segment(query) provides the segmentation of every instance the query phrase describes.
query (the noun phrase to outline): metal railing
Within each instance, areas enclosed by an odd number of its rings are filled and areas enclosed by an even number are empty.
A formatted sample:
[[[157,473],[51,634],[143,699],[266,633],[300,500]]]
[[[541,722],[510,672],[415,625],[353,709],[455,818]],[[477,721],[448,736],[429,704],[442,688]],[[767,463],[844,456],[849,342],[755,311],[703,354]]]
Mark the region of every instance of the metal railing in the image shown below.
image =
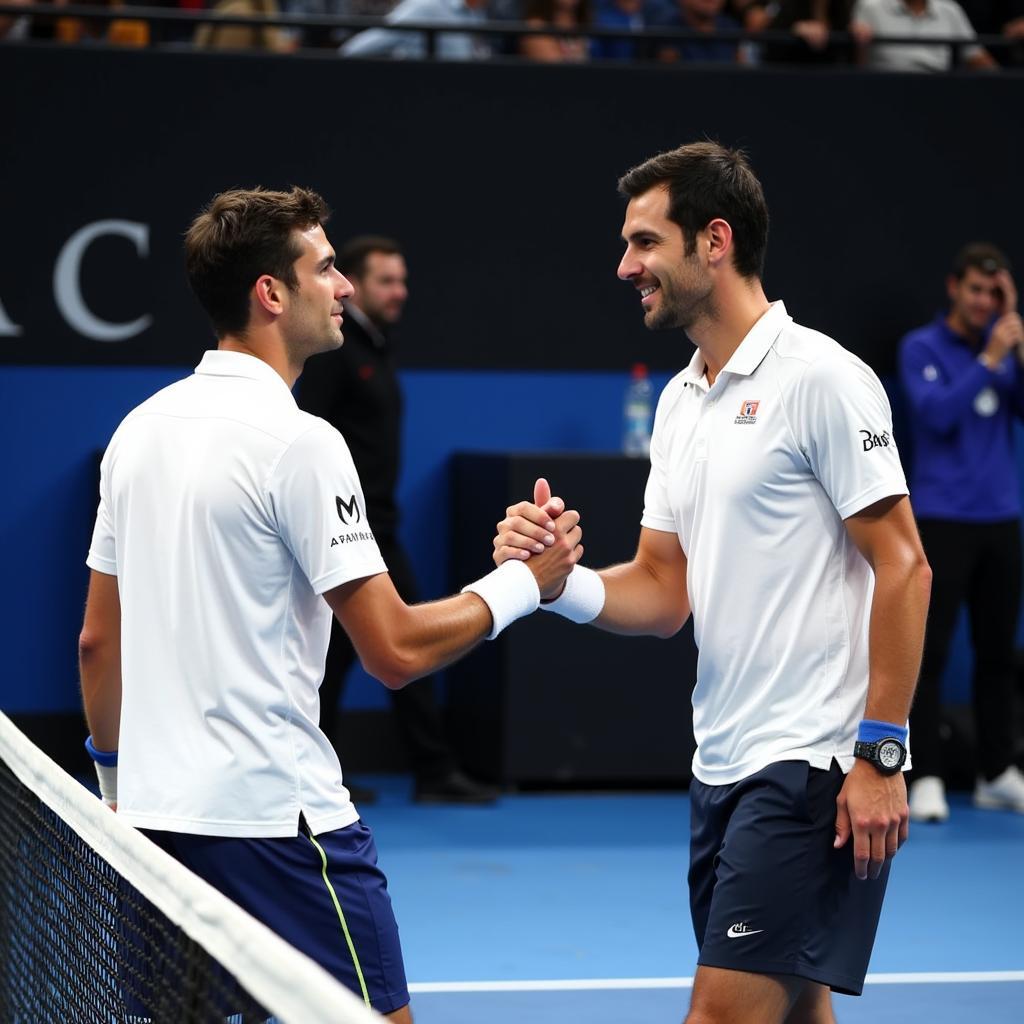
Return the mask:
[[[142,21],[151,27],[149,47],[165,46],[160,30],[161,25],[225,27],[234,26],[257,29],[280,28],[298,31],[310,29],[344,30],[354,33],[373,28],[406,33],[415,32],[423,34],[427,59],[438,57],[438,36],[452,34],[515,39],[527,36],[620,40],[654,44],[718,42],[775,46],[805,51],[807,44],[792,31],[776,30],[753,32],[741,28],[720,30],[710,34],[690,29],[609,27],[588,25],[575,28],[530,25],[523,22],[503,21],[444,22],[432,21],[405,21],[396,24],[381,17],[351,16],[316,16],[282,13],[272,15],[230,14],[212,10],[186,10],[150,7],[34,4],[20,5],[0,2],[0,16],[39,18],[51,21],[64,18],[100,22]],[[933,38],[899,35],[874,36],[868,45],[903,45],[944,47],[950,50],[950,67],[955,69],[962,65],[962,49],[978,45],[990,51],[1008,50],[1021,45],[1020,41],[998,35],[984,34],[969,40],[947,37]],[[859,44],[852,32],[834,31],[829,33],[827,45],[855,52]]]

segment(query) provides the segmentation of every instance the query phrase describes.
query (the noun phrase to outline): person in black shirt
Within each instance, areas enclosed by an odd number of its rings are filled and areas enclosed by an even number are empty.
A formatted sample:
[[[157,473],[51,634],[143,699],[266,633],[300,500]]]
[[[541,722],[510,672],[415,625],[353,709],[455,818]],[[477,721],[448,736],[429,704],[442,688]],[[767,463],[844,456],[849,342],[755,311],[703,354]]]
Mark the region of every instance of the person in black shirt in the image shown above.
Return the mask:
[[[400,245],[388,238],[361,235],[340,248],[335,265],[352,284],[355,292],[345,303],[345,342],[339,349],[309,358],[297,388],[297,402],[303,409],[328,421],[342,434],[349,447],[364,489],[368,520],[397,591],[408,604],[418,602],[418,588],[409,559],[397,536],[399,513],[395,499],[401,452],[402,396],[395,365],[391,331],[400,320],[407,296],[407,272]],[[498,791],[470,779],[460,769],[443,729],[431,677],[389,693],[416,777],[415,799],[425,802],[488,803],[496,799]],[[321,692],[321,729],[333,740],[343,682],[357,655],[340,624],[334,621]],[[362,803],[374,798],[372,792],[356,789]]]

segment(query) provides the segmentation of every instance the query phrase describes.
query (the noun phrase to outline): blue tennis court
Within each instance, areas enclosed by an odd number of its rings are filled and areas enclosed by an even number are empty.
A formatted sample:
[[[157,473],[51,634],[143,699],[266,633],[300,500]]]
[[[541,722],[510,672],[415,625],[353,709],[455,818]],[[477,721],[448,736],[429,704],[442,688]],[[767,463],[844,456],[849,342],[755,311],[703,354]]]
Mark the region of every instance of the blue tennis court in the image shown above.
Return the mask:
[[[505,797],[493,808],[420,807],[410,802],[407,781],[381,775],[368,780],[381,791],[381,801],[363,812],[375,831],[399,917],[417,1024],[551,1024],[585,1020],[590,1024],[678,1024],[684,1014],[697,953],[689,923],[685,885],[689,812],[686,794],[520,795]],[[1024,816],[975,810],[965,795],[954,794],[949,824],[912,827],[911,840],[897,858],[864,997],[835,999],[840,1024],[875,1023],[883,1017],[940,1024],[976,1019],[995,1024],[1024,1022]]]

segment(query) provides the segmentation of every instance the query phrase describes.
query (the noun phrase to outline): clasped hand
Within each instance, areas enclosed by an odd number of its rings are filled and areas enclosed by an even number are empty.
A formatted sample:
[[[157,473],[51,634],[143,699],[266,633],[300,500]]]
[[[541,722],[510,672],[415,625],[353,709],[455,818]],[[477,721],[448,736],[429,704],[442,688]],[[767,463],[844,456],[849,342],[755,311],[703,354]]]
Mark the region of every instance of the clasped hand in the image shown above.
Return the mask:
[[[552,496],[548,482],[542,477],[535,482],[534,502],[522,501],[507,508],[505,518],[496,524],[497,533],[493,540],[493,560],[497,566],[510,559],[527,561],[537,580],[542,600],[553,600],[563,591],[567,576],[583,555],[582,534],[579,511],[565,509],[563,499]]]

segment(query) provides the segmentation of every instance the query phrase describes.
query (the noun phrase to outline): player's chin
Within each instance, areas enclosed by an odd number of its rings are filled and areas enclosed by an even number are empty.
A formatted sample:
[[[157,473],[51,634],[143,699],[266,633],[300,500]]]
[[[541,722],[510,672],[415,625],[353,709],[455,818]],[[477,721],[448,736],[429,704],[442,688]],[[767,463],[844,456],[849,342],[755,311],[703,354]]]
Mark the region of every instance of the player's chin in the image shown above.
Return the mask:
[[[306,358],[327,352],[334,351],[341,347],[343,343],[343,336],[340,330],[336,329],[325,333],[308,346]]]
[[[676,318],[663,310],[659,309],[645,311],[644,322],[646,328],[653,331],[671,330],[678,326]]]

